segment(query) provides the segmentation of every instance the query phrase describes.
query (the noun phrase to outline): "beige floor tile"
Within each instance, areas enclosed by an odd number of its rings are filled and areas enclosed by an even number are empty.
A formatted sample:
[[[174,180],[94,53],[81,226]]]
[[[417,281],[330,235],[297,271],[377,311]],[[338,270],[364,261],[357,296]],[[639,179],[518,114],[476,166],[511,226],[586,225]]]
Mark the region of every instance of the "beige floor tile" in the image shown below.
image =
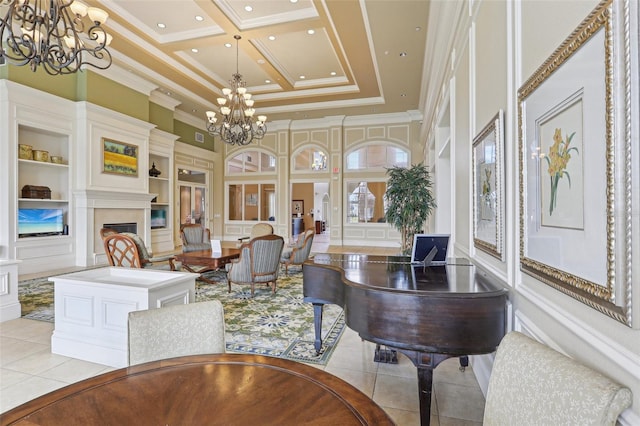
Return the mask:
[[[50,345],[40,344],[7,337],[0,337],[0,367],[5,368],[7,365],[23,358],[39,352],[46,352],[50,351]]]
[[[81,360],[71,358],[67,358],[64,362],[40,373],[38,376],[63,382],[70,384],[91,377],[98,375],[111,370],[103,365]]]
[[[31,376],[31,375],[3,368],[0,368],[0,389],[3,389],[25,380]]]
[[[376,380],[376,374],[372,373],[337,367],[328,367],[324,370],[344,380],[358,389],[370,398],[372,397]]]
[[[3,412],[22,404],[30,400],[65,386],[67,385],[66,383],[36,376],[32,376],[19,383],[2,390],[2,396],[0,399],[0,412]]]
[[[38,375],[69,360],[71,358],[51,353],[50,348],[49,348],[21,358],[13,362],[3,365],[4,368],[32,375]]]
[[[377,376],[373,397],[373,400],[381,406],[410,411],[419,411],[418,390],[417,380],[413,380],[408,378],[379,374]]]
[[[397,426],[420,426],[420,416],[418,412],[402,410],[397,409],[388,407],[383,407],[386,413],[390,416]],[[432,416],[432,420],[429,426],[438,426],[437,420],[437,416]]]
[[[484,414],[484,405],[485,401],[481,392],[475,392],[470,386],[464,386],[442,382],[435,385],[434,390],[438,412],[441,417],[446,417],[481,422]]]

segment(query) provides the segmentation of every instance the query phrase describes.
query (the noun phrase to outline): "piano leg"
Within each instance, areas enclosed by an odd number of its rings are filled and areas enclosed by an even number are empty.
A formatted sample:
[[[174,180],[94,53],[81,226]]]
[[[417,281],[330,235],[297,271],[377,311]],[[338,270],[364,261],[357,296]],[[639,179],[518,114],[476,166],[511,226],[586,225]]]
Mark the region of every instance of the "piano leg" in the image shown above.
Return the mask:
[[[322,339],[321,332],[322,324],[323,308],[324,304],[317,303],[313,303],[314,315],[314,327],[315,337],[314,346],[317,355],[320,355],[322,347]]]
[[[441,362],[449,358],[449,355],[430,353],[425,353],[401,350],[401,352],[408,356],[417,367],[419,391],[420,417],[421,426],[428,426],[430,422],[431,401],[432,395],[433,371]]]

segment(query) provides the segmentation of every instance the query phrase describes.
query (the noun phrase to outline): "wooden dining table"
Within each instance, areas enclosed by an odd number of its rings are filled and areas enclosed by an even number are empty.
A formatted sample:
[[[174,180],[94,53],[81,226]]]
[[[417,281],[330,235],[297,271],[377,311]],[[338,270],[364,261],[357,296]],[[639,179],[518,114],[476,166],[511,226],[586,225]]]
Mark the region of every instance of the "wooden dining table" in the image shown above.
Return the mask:
[[[313,366],[279,358],[248,354],[211,354],[188,356],[151,362],[117,370],[78,382],[37,398],[0,415],[0,425],[164,425],[285,425],[294,424],[319,425],[394,425],[392,421],[382,408],[363,393],[343,380]]]
[[[218,271],[224,269],[224,265],[235,259],[239,258],[241,250],[236,248],[222,248],[221,252],[217,253],[210,250],[203,250],[179,253],[174,258],[182,263],[182,268],[190,272],[200,274],[199,279],[209,283],[215,283],[217,282],[206,277],[206,273]]]

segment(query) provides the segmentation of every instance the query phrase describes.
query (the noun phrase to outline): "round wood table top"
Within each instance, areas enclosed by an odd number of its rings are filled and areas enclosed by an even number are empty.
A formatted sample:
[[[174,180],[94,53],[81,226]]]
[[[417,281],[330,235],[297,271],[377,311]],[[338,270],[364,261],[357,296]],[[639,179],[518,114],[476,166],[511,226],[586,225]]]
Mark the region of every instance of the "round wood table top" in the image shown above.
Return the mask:
[[[214,354],[182,357],[142,364],[109,372],[62,388],[33,400],[0,415],[0,424],[31,425],[284,425],[290,424],[321,425],[393,425],[392,421],[380,407],[363,393],[341,379],[312,366],[278,358],[244,354]]]

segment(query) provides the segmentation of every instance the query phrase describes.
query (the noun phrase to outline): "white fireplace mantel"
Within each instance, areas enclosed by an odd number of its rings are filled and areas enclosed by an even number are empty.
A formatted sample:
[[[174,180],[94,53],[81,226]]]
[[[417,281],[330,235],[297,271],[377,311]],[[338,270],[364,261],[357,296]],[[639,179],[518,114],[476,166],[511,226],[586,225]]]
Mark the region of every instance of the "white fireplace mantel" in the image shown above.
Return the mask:
[[[102,190],[80,190],[73,193],[76,208],[75,212],[77,216],[76,250],[76,264],[86,266],[106,264],[106,257],[103,251],[96,248],[101,246],[98,233],[102,224],[96,223],[96,211],[112,210],[117,213],[136,211],[143,220],[138,221],[138,233],[143,239],[146,245],[150,248],[151,236],[151,201],[157,194]],[[106,219],[105,223],[118,222],[117,220],[110,221]]]
[[[87,190],[73,192],[77,207],[83,208],[101,208],[150,209],[150,201],[158,194],[140,193],[133,193],[118,191]]]

